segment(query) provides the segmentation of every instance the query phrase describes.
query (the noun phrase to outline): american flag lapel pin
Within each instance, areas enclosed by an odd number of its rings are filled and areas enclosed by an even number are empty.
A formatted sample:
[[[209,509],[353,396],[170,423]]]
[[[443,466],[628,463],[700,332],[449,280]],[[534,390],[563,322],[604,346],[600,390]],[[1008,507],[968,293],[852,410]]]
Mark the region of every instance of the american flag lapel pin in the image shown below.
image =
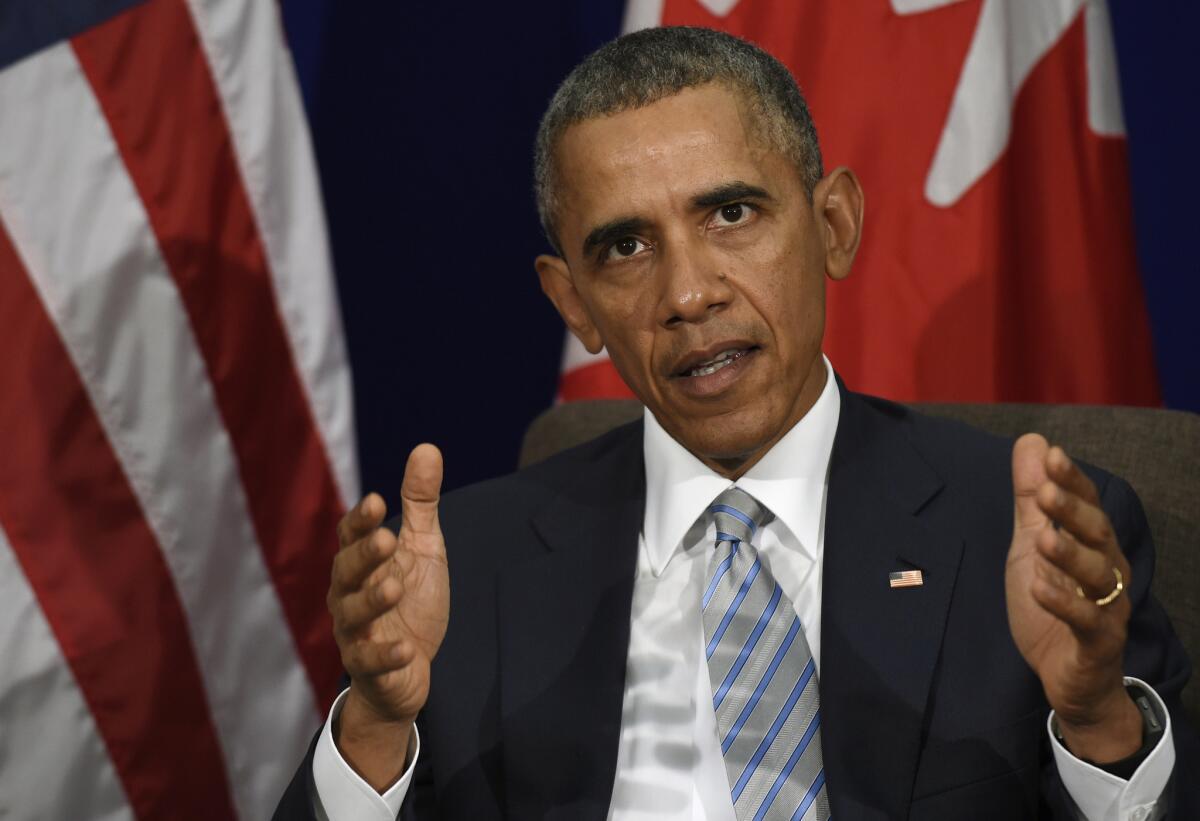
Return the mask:
[[[889,587],[894,588],[918,587],[923,585],[923,576],[921,570],[905,570],[903,571],[894,571],[889,574]]]

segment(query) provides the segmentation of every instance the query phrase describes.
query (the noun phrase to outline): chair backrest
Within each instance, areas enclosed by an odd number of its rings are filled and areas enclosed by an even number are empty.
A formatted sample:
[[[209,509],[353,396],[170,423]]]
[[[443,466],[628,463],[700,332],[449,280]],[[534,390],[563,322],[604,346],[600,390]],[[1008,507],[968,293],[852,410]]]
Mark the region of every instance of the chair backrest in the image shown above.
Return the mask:
[[[1137,492],[1145,508],[1155,542],[1157,561],[1153,591],[1168,613],[1192,661],[1200,663],[1200,414],[1159,409],[1098,406],[1009,404],[913,404],[914,408],[928,414],[953,418],[997,434],[1014,438],[1028,431],[1038,431],[1076,457],[1124,477]],[[528,427],[520,457],[521,465],[536,462],[558,451],[583,442],[642,415],[642,406],[634,400],[604,400],[560,404],[544,412]],[[1182,696],[1194,726],[1200,727],[1200,688],[1193,677]]]

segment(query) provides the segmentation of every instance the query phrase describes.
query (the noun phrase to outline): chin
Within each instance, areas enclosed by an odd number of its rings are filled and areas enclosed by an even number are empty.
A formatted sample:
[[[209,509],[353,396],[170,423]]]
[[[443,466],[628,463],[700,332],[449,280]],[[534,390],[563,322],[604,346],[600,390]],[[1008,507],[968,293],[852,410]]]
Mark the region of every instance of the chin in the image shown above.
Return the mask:
[[[722,462],[734,462],[746,459],[757,453],[773,440],[773,429],[761,419],[731,418],[726,417],[701,421],[689,425],[681,441],[689,450],[699,457]]]

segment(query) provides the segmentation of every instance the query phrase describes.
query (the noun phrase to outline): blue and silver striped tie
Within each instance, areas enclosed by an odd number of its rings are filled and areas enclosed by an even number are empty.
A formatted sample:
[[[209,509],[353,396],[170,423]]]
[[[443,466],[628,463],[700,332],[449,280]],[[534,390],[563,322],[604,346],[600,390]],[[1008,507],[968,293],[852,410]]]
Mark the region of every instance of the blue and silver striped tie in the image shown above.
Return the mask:
[[[817,677],[813,658],[793,605],[764,565],[751,543],[756,530],[771,516],[754,498],[735,486],[722,493],[708,509],[717,524],[716,548],[709,560],[707,582],[702,602],[707,661],[718,732],[736,815],[739,821],[789,819],[828,821],[830,814],[822,759]]]

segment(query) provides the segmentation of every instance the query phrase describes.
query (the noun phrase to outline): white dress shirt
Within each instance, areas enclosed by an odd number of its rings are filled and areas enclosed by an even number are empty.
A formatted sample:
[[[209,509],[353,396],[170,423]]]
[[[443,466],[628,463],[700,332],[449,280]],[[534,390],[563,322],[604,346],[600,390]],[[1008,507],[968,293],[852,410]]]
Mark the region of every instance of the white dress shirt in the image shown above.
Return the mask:
[[[702,662],[703,630],[699,606],[707,568],[707,554],[715,543],[715,526],[703,517],[711,501],[733,483],[712,471],[671,438],[648,411],[645,416],[646,507],[635,572],[630,640],[616,772],[609,816],[614,821],[735,821],[716,729],[707,666]],[[840,397],[828,360],[825,388],[811,410],[754,466],[735,483],[772,512],[775,517],[756,532],[755,548],[797,610],[819,674],[822,561],[829,462],[840,410]],[[1073,757],[1057,740],[1052,740],[1059,775],[1089,821],[1138,821],[1148,818],[1174,767],[1174,751],[1169,719],[1163,739],[1128,782]],[[394,819],[406,792],[413,767],[382,797],[364,783],[339,756],[330,729],[342,701],[337,699],[315,753],[314,772],[321,811],[330,819]],[[419,746],[415,741],[410,761],[415,762]]]

